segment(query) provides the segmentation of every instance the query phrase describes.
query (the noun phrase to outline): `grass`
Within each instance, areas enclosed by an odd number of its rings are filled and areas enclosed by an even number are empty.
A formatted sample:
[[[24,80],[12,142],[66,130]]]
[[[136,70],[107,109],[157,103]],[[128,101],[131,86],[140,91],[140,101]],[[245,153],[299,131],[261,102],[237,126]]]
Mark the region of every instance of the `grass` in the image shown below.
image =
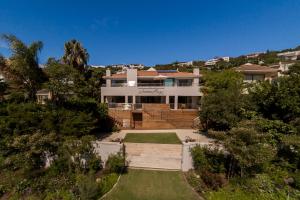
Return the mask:
[[[127,174],[122,175],[118,183],[114,189],[108,195],[104,200],[194,200],[199,199],[199,196],[195,193],[184,179],[182,172],[174,171],[158,171],[136,170],[130,169]]]
[[[181,142],[177,136],[176,133],[128,133],[125,138],[124,141],[124,142],[135,143],[150,143],[167,144],[181,144]]]

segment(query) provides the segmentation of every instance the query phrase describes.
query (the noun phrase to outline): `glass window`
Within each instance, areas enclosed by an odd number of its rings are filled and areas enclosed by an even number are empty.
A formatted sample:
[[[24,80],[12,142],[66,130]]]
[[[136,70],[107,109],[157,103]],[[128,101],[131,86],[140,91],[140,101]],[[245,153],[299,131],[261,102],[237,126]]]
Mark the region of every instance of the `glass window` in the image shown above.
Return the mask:
[[[253,80],[262,81],[265,79],[265,76],[260,74],[256,75],[253,75]]]

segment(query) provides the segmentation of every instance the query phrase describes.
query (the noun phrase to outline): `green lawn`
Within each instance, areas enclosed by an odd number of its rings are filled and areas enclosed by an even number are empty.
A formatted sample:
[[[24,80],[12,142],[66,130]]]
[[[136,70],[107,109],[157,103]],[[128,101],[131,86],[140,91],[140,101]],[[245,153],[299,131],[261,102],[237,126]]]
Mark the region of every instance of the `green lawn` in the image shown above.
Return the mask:
[[[198,195],[192,190],[188,184],[184,179],[182,172],[174,171],[167,171],[135,170],[131,169],[127,174],[122,175],[120,180],[114,189],[108,195],[104,200],[193,200],[200,199]]]
[[[167,144],[181,144],[181,142],[177,136],[176,133],[127,133],[125,138],[124,141],[125,142],[138,143],[150,143]]]

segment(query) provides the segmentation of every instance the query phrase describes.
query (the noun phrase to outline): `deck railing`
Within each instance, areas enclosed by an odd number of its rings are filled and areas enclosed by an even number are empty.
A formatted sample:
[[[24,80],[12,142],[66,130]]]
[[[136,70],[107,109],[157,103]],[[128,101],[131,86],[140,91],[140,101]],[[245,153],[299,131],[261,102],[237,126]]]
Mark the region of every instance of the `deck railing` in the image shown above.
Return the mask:
[[[108,108],[123,110],[141,110],[143,108],[143,104],[146,104],[144,103],[134,103],[136,104],[130,103],[108,103]],[[199,105],[197,105],[190,103],[178,103],[178,109],[198,109],[199,107]],[[170,103],[170,109],[175,109],[175,105],[174,103]]]

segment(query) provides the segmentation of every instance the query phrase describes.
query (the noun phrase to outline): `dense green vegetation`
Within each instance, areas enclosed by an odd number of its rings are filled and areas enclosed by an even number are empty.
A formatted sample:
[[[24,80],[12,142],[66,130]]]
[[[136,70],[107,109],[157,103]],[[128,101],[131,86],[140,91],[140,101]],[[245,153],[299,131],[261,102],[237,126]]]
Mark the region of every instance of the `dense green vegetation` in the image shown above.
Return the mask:
[[[129,170],[128,173],[121,176],[120,180],[116,186],[109,195],[103,199],[108,200],[113,200],[117,199],[128,200],[164,200],[168,199],[177,200],[194,200],[199,199],[198,195],[187,185],[181,172],[175,171],[169,171],[135,170]]]
[[[181,142],[177,136],[176,133],[127,133],[125,137],[124,142],[135,143],[149,143],[166,144],[181,144]]]
[[[99,104],[100,94],[99,87],[102,81],[103,69],[90,69],[87,65],[88,56],[87,52],[78,41],[73,40],[66,43],[63,58],[58,60],[50,58],[45,67],[41,69],[38,62],[38,54],[42,47],[42,42],[37,42],[27,45],[11,34],[2,36],[8,43],[12,53],[10,59],[0,58],[0,69],[6,80],[0,84],[0,198],[7,199],[45,199],[49,200],[64,199],[97,199],[109,190],[116,181],[119,174],[123,172],[125,167],[125,160],[123,155],[112,156],[107,162],[105,169],[100,157],[94,153],[93,141],[104,131],[109,131],[114,127],[107,114],[108,110],[105,104]],[[42,105],[36,103],[36,92],[42,88],[46,88],[51,92],[52,98],[48,100]]]
[[[187,173],[187,178],[197,191],[208,199],[299,199],[300,195],[299,181],[300,155],[300,134],[299,130],[300,114],[300,66],[296,64],[290,70],[288,76],[281,77],[271,82],[261,82],[254,84],[243,84],[242,79],[238,73],[228,70],[221,72],[208,72],[205,77],[205,95],[202,100],[202,108],[199,114],[203,125],[202,132],[216,139],[216,143],[221,147],[211,148],[197,146],[191,150],[193,158],[195,171]]]

